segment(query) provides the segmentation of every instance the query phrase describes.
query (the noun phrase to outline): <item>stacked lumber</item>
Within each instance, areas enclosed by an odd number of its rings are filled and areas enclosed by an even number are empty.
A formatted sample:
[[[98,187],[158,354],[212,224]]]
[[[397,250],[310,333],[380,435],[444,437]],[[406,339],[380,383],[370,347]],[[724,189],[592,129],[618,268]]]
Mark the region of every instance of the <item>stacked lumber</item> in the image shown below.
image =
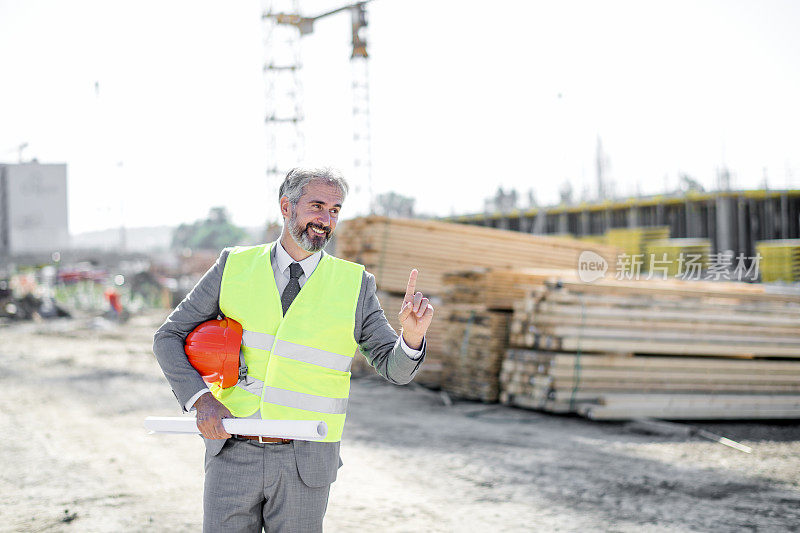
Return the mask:
[[[499,374],[507,346],[507,335],[510,312],[489,310],[485,306],[454,303],[448,306],[443,321],[446,328],[445,341],[446,349],[443,358],[442,389],[459,398],[491,402],[497,402],[500,393]]]
[[[547,269],[543,270],[528,269],[522,270],[476,268],[471,270],[446,273],[443,277],[445,289],[443,297],[446,302],[477,305],[482,305],[489,309],[512,311],[514,306],[514,302],[524,299],[530,290],[541,284],[552,276],[555,271]]]
[[[616,420],[646,416],[677,419],[800,418],[800,293],[788,291],[772,292],[765,286],[731,282],[698,282],[675,280],[629,281],[603,280],[593,283],[580,283],[572,273],[554,273],[515,304],[510,330],[509,348],[501,372],[501,402],[555,412],[575,412],[594,419]]]
[[[532,290],[541,289],[546,285],[572,287],[579,287],[581,292],[589,294],[612,295],[659,295],[672,298],[687,296],[718,298],[738,298],[743,295],[750,299],[781,302],[797,300],[797,294],[790,292],[771,292],[772,287],[745,283],[721,281],[689,281],[677,279],[655,279],[646,281],[618,280],[610,277],[598,279],[590,283],[582,283],[575,269],[523,268],[513,269],[499,269],[475,268],[470,270],[445,273],[443,279],[445,285],[444,300],[449,303],[481,304],[490,309],[512,311],[516,303],[524,300]]]
[[[589,283],[582,283],[575,270],[529,269],[523,269],[523,272],[535,275],[539,279],[548,282],[552,285],[561,285],[588,294],[611,294],[663,296],[672,298],[691,297],[717,299],[743,299],[757,301],[792,302],[797,304],[800,291],[784,290],[776,286],[727,281],[685,280],[673,278],[658,278],[639,280],[618,279],[608,276]]]
[[[538,350],[509,349],[503,364],[500,378],[503,388],[500,400],[508,404],[560,413],[574,412],[598,420],[621,420],[640,417],[655,417],[671,419],[705,419],[800,418],[800,361],[720,359],[558,353]]]
[[[525,297],[530,289],[552,276],[554,270],[497,270],[484,268],[444,274],[443,279],[445,288],[444,299],[446,307],[442,322],[446,326],[444,368],[442,388],[451,394],[461,398],[491,402],[497,401],[500,388],[499,373],[506,349],[508,325],[514,302]]]
[[[761,257],[759,268],[762,280],[766,282],[780,281],[791,282],[800,281],[800,239],[782,239],[774,240],[760,241],[756,243],[756,251]]]
[[[581,283],[576,272],[546,269],[503,270],[476,269],[444,274],[445,289],[444,300],[453,313],[436,316],[444,321],[448,330],[445,347],[450,349],[443,361],[447,378],[442,386],[447,391],[464,398],[491,401],[500,383],[498,360],[503,357],[498,353],[506,346],[505,331],[500,331],[490,338],[492,345],[488,346],[486,337],[465,335],[466,309],[480,325],[492,320],[508,322],[508,312],[515,310],[510,328],[512,345],[534,347],[542,349],[562,349],[575,339],[576,328],[581,326],[579,305],[588,307],[588,318],[584,317],[583,329],[592,326],[598,342],[607,341],[616,330],[623,339],[632,335],[644,336],[668,316],[669,306],[679,306],[670,312],[678,317],[672,322],[687,333],[705,334],[708,327],[698,328],[696,317],[687,317],[681,303],[691,296],[704,296],[713,309],[713,301],[720,299],[736,310],[744,297],[761,303],[760,309],[769,304],[780,312],[791,295],[766,293],[763,286],[728,282],[693,282],[678,280],[654,280],[650,282],[602,280],[589,284]],[[636,351],[619,344],[619,339],[611,338],[613,344],[601,346],[600,351]],[[732,319],[735,323],[734,333],[738,333],[742,323],[750,321],[749,308],[744,306],[744,320],[741,313]],[[675,351],[675,341],[661,350],[670,353]],[[576,302],[576,291],[581,291],[582,304]],[[660,306],[653,304],[653,298],[664,300]],[[790,329],[795,325],[790,319],[785,325]],[[545,292],[549,299],[541,299]],[[784,331],[786,327],[771,332]]]
[[[611,271],[615,269],[617,252],[613,247],[583,242],[570,238],[531,235],[523,233],[449,222],[369,216],[342,222],[337,230],[337,256],[363,264],[376,276],[378,288],[388,292],[404,293],[411,268],[419,269],[418,289],[426,294],[441,296],[444,291],[443,275],[447,272],[472,269],[476,267],[495,268],[516,268],[521,265],[540,268],[575,268],[581,251],[590,250],[602,256],[608,263]]]
[[[607,230],[605,234],[605,243],[616,247],[620,249],[625,253],[629,255],[646,254],[646,248],[651,242],[668,239],[670,234],[670,228],[667,226],[654,226],[650,227],[614,228]]]
[[[517,303],[511,329],[511,344],[520,347],[572,352],[621,353],[738,357],[800,357],[800,305],[779,301],[792,295],[747,292],[750,288],[730,288],[737,283],[720,284],[720,291],[702,287],[693,295],[690,285],[670,291],[667,284],[658,281],[622,283],[583,284],[564,280],[550,280]],[[637,290],[626,295],[626,287],[637,284]]]

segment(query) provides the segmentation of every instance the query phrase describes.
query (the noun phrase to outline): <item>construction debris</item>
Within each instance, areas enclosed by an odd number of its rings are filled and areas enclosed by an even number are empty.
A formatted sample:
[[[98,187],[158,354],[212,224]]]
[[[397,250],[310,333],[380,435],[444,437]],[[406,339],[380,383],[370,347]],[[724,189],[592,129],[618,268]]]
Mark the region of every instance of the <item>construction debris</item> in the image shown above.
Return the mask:
[[[0,284],[0,318],[12,320],[40,320],[44,318],[63,317],[67,317],[71,316],[70,312],[52,298],[39,296],[31,292],[20,294],[10,288],[8,282],[4,280]]]
[[[689,437],[695,435],[724,445],[748,454],[752,453],[752,448],[704,429],[686,425],[667,422],[650,418],[640,418],[632,421],[625,425],[626,430],[648,434]]]

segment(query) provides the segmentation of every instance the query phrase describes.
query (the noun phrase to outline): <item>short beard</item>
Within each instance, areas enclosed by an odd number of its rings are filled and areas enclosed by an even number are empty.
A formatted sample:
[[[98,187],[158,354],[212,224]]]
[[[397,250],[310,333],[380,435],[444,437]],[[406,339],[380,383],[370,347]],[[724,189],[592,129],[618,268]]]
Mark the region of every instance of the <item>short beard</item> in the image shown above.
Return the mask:
[[[298,224],[294,206],[292,206],[292,215],[289,221],[288,226],[289,233],[300,248],[310,253],[315,253],[325,248],[329,241],[331,236],[331,231],[330,227],[321,226],[316,224],[310,223],[303,227]],[[316,236],[312,238],[307,231],[311,226],[325,231],[325,235]]]

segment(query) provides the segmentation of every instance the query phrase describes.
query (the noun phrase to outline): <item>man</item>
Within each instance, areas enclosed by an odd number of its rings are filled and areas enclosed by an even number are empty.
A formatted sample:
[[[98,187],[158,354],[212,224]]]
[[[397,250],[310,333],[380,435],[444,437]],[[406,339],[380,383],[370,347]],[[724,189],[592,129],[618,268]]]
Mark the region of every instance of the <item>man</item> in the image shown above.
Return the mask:
[[[359,349],[381,376],[398,385],[410,382],[424,359],[426,333],[434,312],[426,297],[415,290],[417,271],[412,269],[399,318],[404,329],[399,337],[387,322],[377,298],[375,279],[359,265],[330,256],[322,251],[334,230],[349,186],[338,172],[331,169],[295,168],[288,173],[278,193],[284,228],[278,241],[265,245],[224,249],[216,263],[170,315],[154,336],[154,352],[181,406],[187,411],[196,409],[197,423],[206,444],[204,502],[204,531],[319,531],[327,505],[330,486],[340,465],[339,448],[349,390],[349,365]],[[241,323],[244,330],[241,351],[247,372],[234,387],[222,389],[217,382],[209,388],[188,361],[184,351],[184,339],[197,325],[222,314]],[[329,433],[322,442],[232,436],[225,431],[221,419],[235,416],[253,418],[326,420]]]

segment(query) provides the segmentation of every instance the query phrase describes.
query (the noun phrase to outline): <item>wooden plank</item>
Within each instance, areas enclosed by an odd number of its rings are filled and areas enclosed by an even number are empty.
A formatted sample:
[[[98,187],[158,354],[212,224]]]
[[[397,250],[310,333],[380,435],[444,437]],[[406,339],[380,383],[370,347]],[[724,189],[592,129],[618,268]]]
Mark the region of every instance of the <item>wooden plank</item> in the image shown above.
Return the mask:
[[[674,342],[724,344],[730,346],[741,345],[750,346],[784,348],[792,348],[800,354],[800,338],[795,336],[759,336],[746,334],[724,333],[704,333],[700,331],[665,331],[654,329],[627,328],[620,325],[614,328],[610,327],[603,328],[599,327],[551,326],[546,327],[542,325],[538,329],[540,333],[565,338],[570,337],[588,339],[620,339],[626,341]]]
[[[614,328],[623,325],[635,330],[656,331],[661,330],[687,332],[740,332],[744,330],[750,335],[757,336],[793,336],[800,328],[800,322],[796,325],[776,326],[771,325],[759,326],[745,324],[741,322],[733,323],[720,321],[716,323],[699,320],[695,317],[687,317],[686,321],[661,320],[638,316],[634,313],[606,318],[598,313],[593,316],[582,317],[578,314],[571,314],[551,313],[549,309],[539,314],[529,322],[515,318],[512,325],[521,331],[526,328],[539,327],[543,329],[552,326],[568,326],[594,328]],[[796,335],[792,337],[797,339]]]
[[[732,357],[800,357],[800,347],[762,347],[752,344],[744,344],[740,345],[702,342],[689,344],[664,341],[665,342],[618,339],[600,339],[580,337],[561,337],[543,340],[544,347],[557,346],[560,350],[574,352],[578,350],[589,352],[601,352],[621,350],[645,354],[659,354]]]
[[[591,319],[596,318],[624,320],[635,318],[642,320],[673,322],[696,322],[732,325],[757,326],[783,326],[789,328],[800,328],[800,314],[792,317],[785,312],[778,312],[774,315],[756,311],[743,309],[725,313],[722,306],[709,306],[705,309],[698,307],[676,309],[668,309],[655,303],[639,307],[627,303],[615,304],[608,302],[588,302],[583,305],[576,303],[565,303],[554,301],[548,295],[548,300],[542,301],[527,312],[538,315],[550,315],[562,317]]]
[[[713,395],[703,394],[622,394],[604,393],[600,401],[602,405],[610,407],[620,405],[678,405],[685,407],[710,406],[708,405],[734,407],[741,405],[779,405],[800,407],[800,395],[780,395],[774,394],[754,395],[732,394],[717,394]]]
[[[543,381],[543,383],[562,391],[570,392],[574,389],[582,391],[607,392],[623,392],[627,391],[646,392],[662,392],[666,391],[677,392],[693,391],[706,393],[725,392],[748,394],[753,393],[800,393],[800,383],[764,384],[744,383],[688,383],[664,381],[643,383],[639,382],[597,381],[584,381],[560,380],[556,382]],[[534,385],[539,381],[534,380]]]
[[[700,371],[706,369],[711,372],[723,371],[728,372],[738,371],[747,372],[779,372],[796,373],[800,371],[800,361],[752,360],[726,359],[712,359],[689,357],[646,356],[624,357],[599,354],[587,354],[580,357],[580,365],[586,367],[642,368],[665,369],[685,368]],[[532,362],[538,364],[546,362],[553,366],[572,367],[579,358],[576,354],[529,350],[515,348],[508,350],[506,359],[514,361]]]
[[[645,383],[653,381],[658,382],[671,381],[685,383],[756,383],[760,384],[767,383],[797,383],[800,376],[796,375],[733,373],[727,373],[667,372],[658,372],[624,369],[612,369],[582,368],[564,370],[552,369],[546,374],[556,380],[578,379],[582,382],[613,380],[618,380],[622,382],[632,382]]]

